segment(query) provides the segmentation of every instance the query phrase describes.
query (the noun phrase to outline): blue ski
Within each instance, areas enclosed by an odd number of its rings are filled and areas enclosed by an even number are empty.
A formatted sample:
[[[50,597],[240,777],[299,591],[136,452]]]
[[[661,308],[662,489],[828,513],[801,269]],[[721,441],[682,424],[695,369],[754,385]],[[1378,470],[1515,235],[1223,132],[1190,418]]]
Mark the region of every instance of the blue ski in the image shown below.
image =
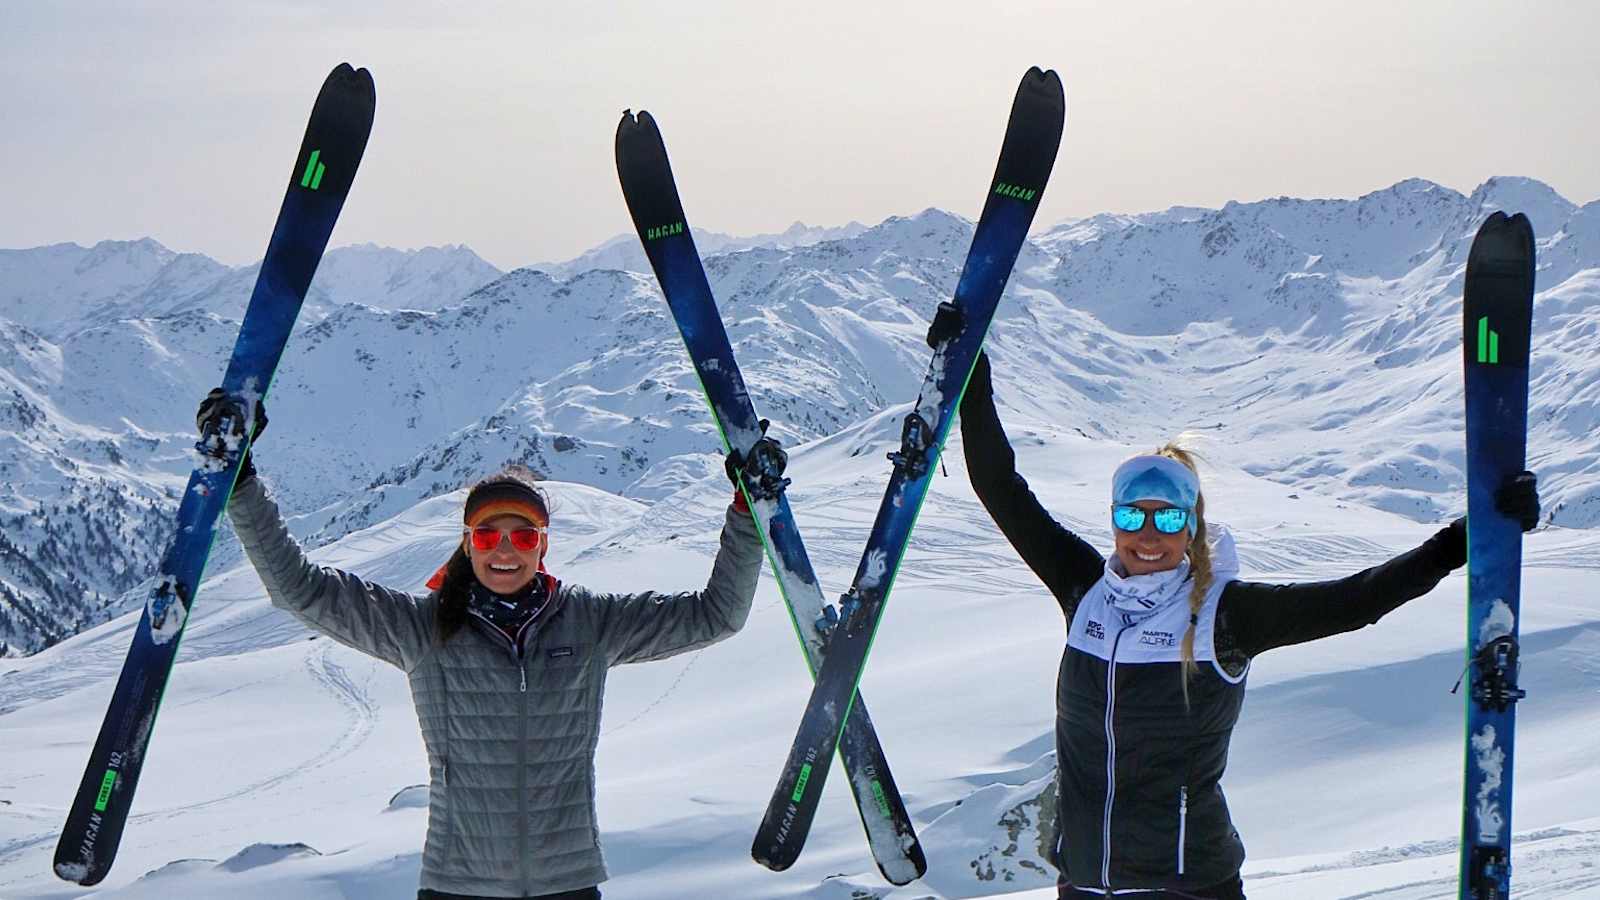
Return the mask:
[[[770,444],[763,441],[759,421],[741,375],[686,220],[659,129],[649,113],[624,113],[616,134],[616,159],[622,188],[639,235],[685,343],[727,450],[739,449],[747,464],[739,476],[809,667],[814,675],[823,660],[830,627],[826,602],[802,542],[784,492],[787,482],[770,469]],[[838,747],[875,860],[885,878],[895,884],[906,884],[925,873],[926,860],[864,704],[858,698]]]
[[[1510,894],[1511,817],[1515,704],[1526,693],[1518,687],[1520,591],[1522,533],[1520,524],[1496,511],[1495,492],[1505,477],[1525,470],[1531,320],[1535,278],[1534,235],[1527,217],[1496,212],[1485,221],[1474,239],[1467,262],[1463,300],[1468,502],[1468,661],[1470,689],[1466,699],[1466,747],[1460,893],[1461,900],[1508,900]]]
[[[852,585],[840,602],[828,649],[795,740],[752,847],[754,859],[775,870],[787,869],[798,858],[817,808],[831,755],[852,709],[857,687],[887,599],[949,428],[1006,283],[1025,240],[1056,157],[1064,125],[1065,99],[1057,73],[1032,68],[1023,77],[1016,94],[998,163],[952,303],[941,303],[933,322],[933,358],[912,412],[905,419],[900,451],[890,454],[893,472]]]
[[[252,434],[256,403],[266,394],[308,288],[346,198],[369,137],[376,102],[370,73],[342,63],[328,75],[316,100],[222,386],[240,404],[242,421],[224,422],[217,433],[205,435],[198,446],[200,456],[179,506],[177,534],[164,556],[157,585],[150,594],[54,856],[54,871],[59,877],[83,885],[97,885],[109,872],[126,824],[160,704],[215,534]]]

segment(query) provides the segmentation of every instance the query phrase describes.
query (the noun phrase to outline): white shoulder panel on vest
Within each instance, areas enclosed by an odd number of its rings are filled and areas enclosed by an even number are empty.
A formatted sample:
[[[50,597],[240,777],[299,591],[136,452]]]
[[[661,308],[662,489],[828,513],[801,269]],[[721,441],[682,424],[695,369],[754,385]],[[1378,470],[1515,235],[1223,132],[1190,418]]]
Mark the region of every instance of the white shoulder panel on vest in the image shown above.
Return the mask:
[[[1182,640],[1189,626],[1190,615],[1187,590],[1176,600],[1146,614],[1132,615],[1112,606],[1103,577],[1087,591],[1077,608],[1068,637],[1068,646],[1103,660],[1111,660],[1114,646],[1117,664],[1179,663],[1182,658]],[[1208,591],[1197,618],[1194,650],[1196,662],[1210,662],[1224,680],[1235,683],[1243,678],[1229,676],[1218,663],[1214,640],[1216,615],[1220,598],[1225,586],[1237,577],[1238,567],[1231,534],[1219,526],[1212,541],[1213,571],[1216,578]]]

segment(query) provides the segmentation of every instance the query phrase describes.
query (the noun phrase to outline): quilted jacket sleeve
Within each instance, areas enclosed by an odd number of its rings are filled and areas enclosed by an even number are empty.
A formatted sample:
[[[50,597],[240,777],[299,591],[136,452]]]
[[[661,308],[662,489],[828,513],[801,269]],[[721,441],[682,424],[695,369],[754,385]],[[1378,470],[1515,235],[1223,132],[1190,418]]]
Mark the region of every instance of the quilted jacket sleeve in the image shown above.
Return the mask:
[[[760,540],[750,515],[729,508],[721,537],[721,543],[706,587],[702,591],[677,593],[593,594],[576,587],[571,601],[585,607],[594,628],[597,642],[611,666],[663,658],[709,645],[740,631],[750,612],[763,556]]]
[[[345,571],[313,565],[288,531],[276,505],[257,477],[237,486],[229,505],[229,517],[248,557],[262,580],[272,605],[289,612],[306,625],[336,641],[410,671],[422,660],[433,644],[432,600],[368,583]]]

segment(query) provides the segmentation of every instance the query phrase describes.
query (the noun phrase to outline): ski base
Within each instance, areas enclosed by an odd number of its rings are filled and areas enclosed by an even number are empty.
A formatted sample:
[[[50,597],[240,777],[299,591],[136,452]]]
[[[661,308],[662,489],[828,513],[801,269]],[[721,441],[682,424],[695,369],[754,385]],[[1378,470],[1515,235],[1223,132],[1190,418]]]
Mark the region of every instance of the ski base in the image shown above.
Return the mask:
[[[639,235],[684,340],[727,451],[737,449],[748,462],[739,478],[810,670],[814,676],[824,657],[831,617],[783,490],[788,482],[771,470],[773,444],[765,440],[685,218],[659,129],[650,113],[624,114],[616,135],[616,153],[620,180]],[[876,864],[886,879],[897,886],[911,882],[926,872],[926,859],[865,706],[858,700],[846,724],[839,751]],[[813,809],[794,809],[790,823],[808,828]]]
[[[816,762],[828,759],[841,739],[881,615],[958,404],[1053,167],[1064,125],[1065,101],[1059,76],[1034,68],[1024,75],[1016,94],[996,170],[952,303],[935,316],[935,351],[915,405],[904,421],[901,448],[888,456],[895,466],[851,587],[840,601],[838,625],[830,633],[828,650],[790,752],[755,839],[752,853],[762,864],[775,869],[787,868],[799,857],[829,770]]]

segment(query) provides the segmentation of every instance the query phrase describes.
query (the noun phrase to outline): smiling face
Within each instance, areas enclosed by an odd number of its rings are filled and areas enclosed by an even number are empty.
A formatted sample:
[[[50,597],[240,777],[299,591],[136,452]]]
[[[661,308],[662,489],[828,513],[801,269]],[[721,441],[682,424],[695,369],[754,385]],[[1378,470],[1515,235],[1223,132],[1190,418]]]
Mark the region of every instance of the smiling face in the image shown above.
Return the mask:
[[[528,585],[538,573],[539,565],[549,545],[542,530],[537,545],[530,551],[518,551],[508,537],[502,535],[495,548],[489,551],[481,551],[473,546],[471,535],[463,535],[463,547],[470,560],[474,574],[482,585],[496,594],[505,595],[516,594]],[[534,523],[520,516],[507,514],[495,516],[479,523],[479,527],[485,527],[508,532],[515,529],[534,527]]]
[[[1144,575],[1175,569],[1183,560],[1191,536],[1187,527],[1174,534],[1164,534],[1156,530],[1152,511],[1172,506],[1161,500],[1139,500],[1129,504],[1147,511],[1142,528],[1137,532],[1129,532],[1113,527],[1116,554],[1128,575]]]

